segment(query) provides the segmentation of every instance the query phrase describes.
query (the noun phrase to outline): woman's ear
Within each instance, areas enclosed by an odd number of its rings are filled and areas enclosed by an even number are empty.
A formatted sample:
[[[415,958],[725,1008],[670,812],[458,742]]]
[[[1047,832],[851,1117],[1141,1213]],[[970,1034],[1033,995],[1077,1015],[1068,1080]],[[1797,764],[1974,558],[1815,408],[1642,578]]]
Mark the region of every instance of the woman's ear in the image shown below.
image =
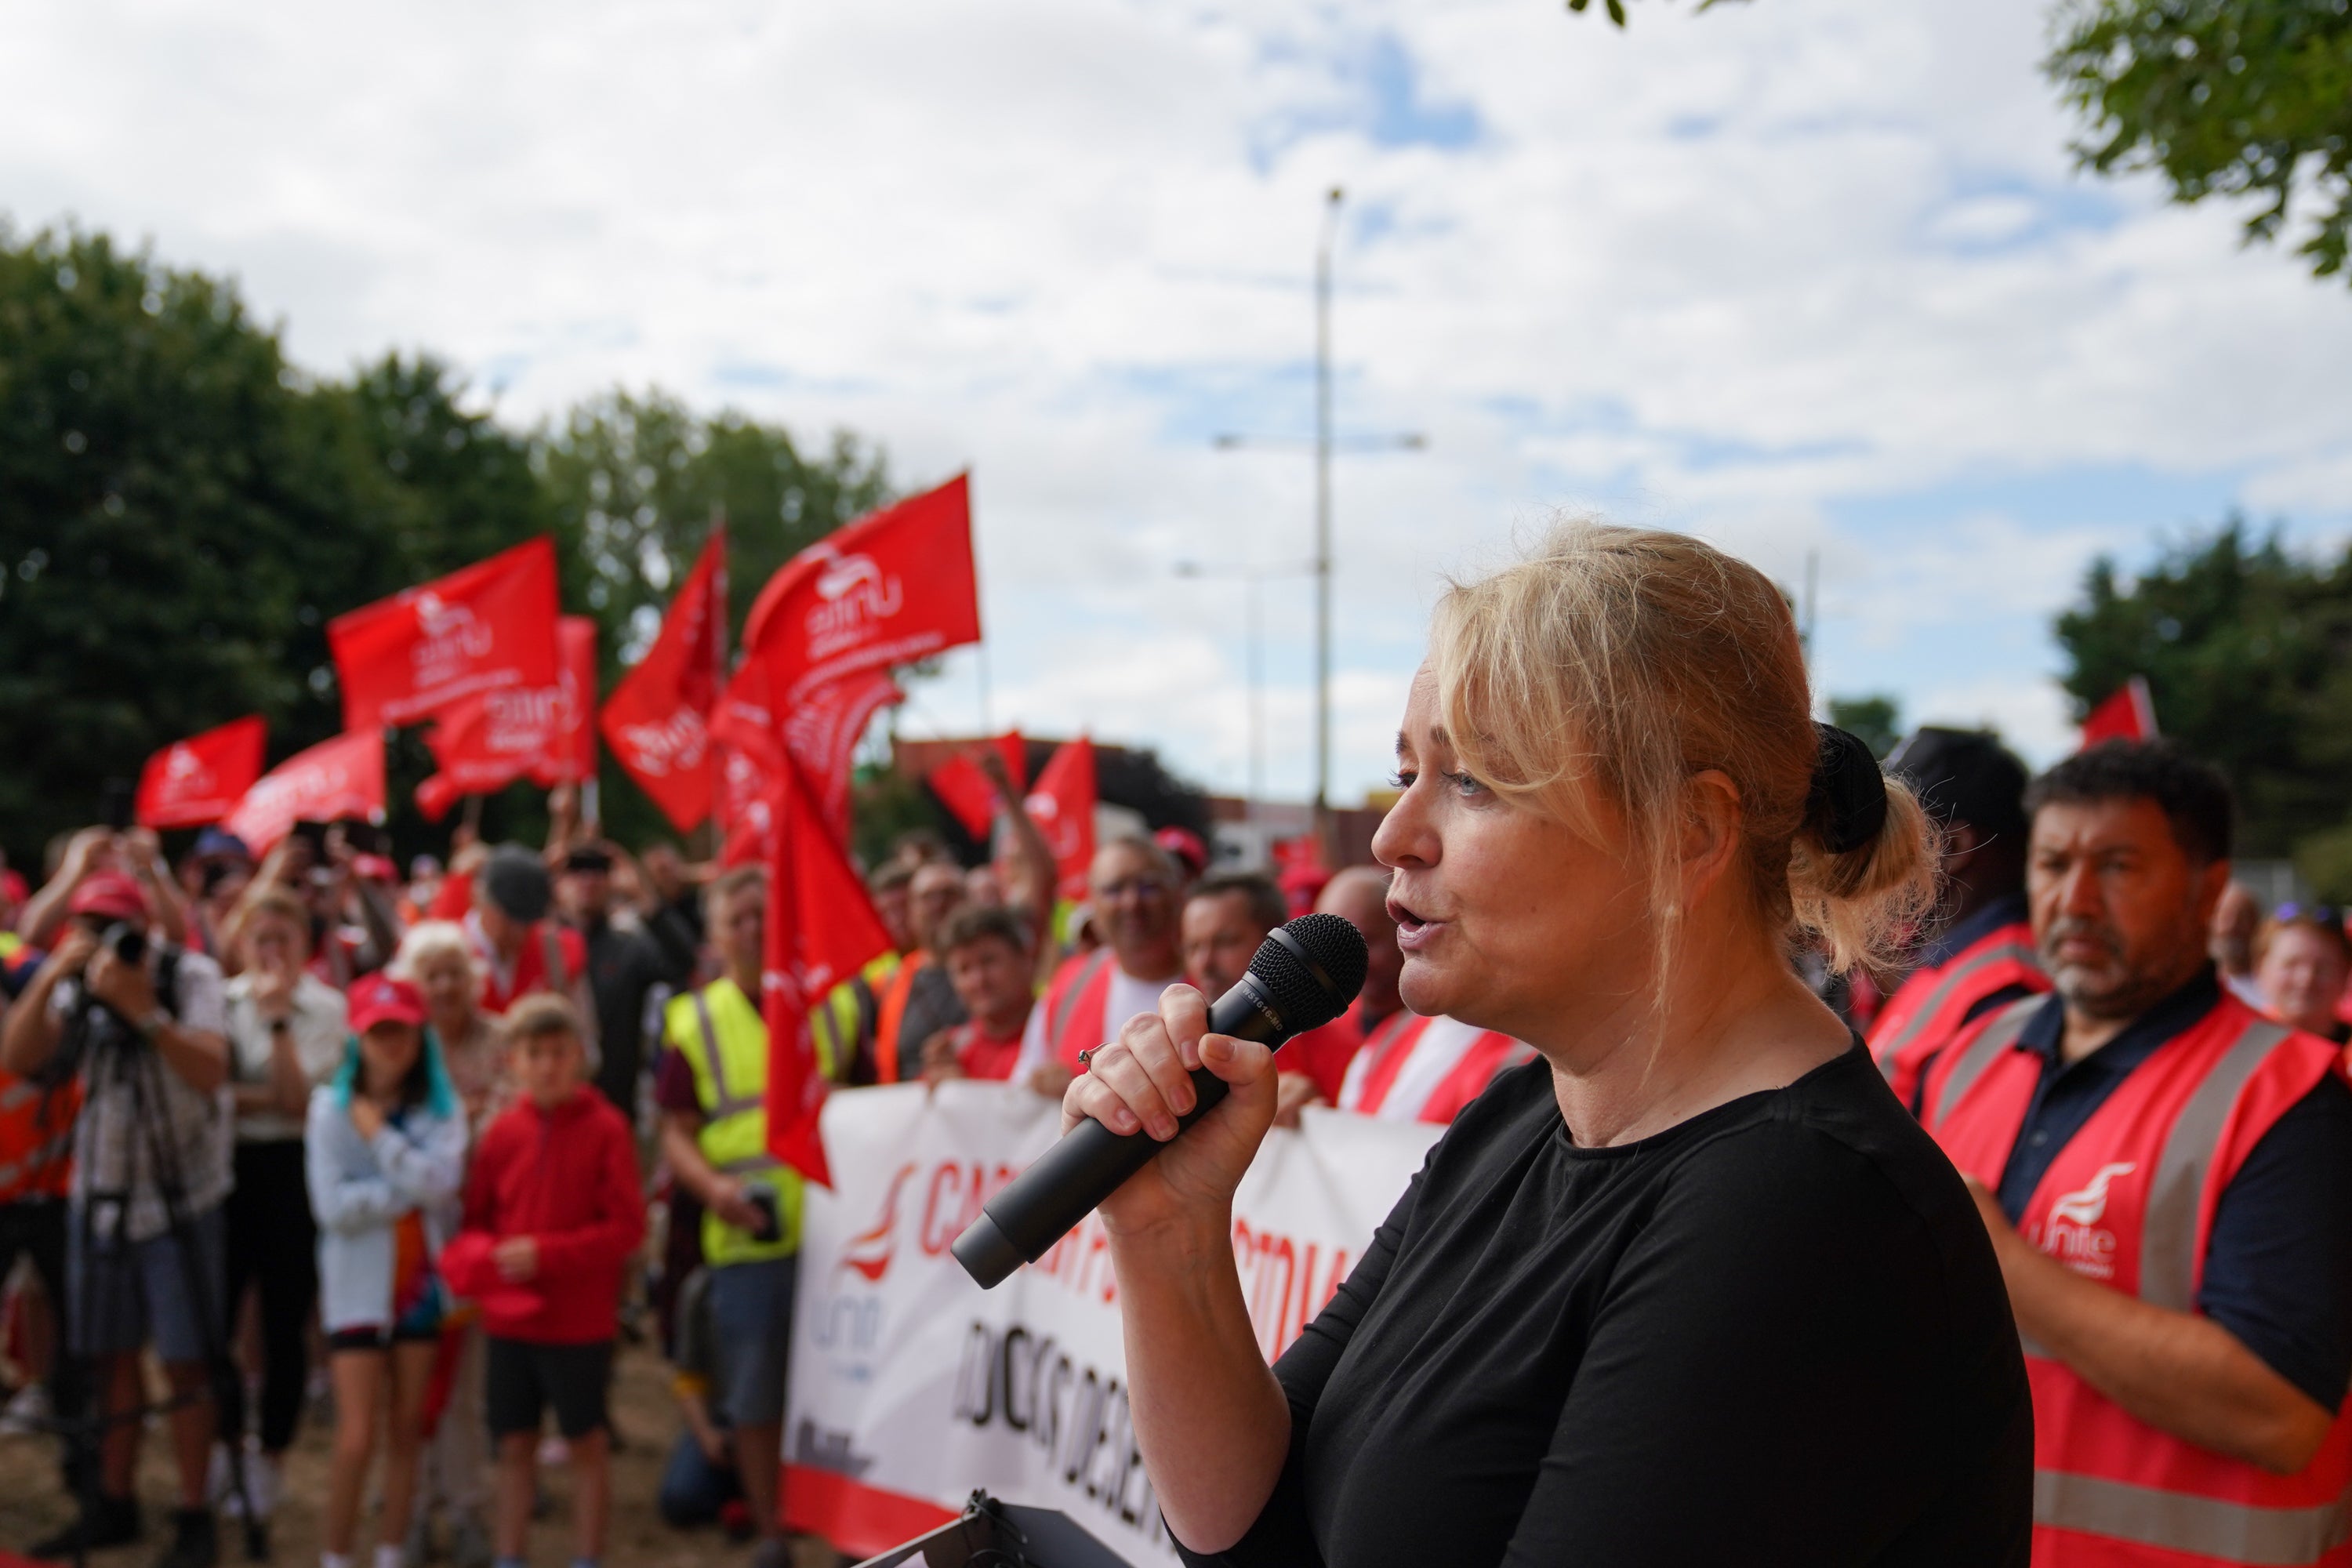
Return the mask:
[[[1694,773],[1685,785],[1680,856],[1685,908],[1691,906],[1706,895],[1735,860],[1740,846],[1743,815],[1738,789],[1727,774],[1715,768]]]

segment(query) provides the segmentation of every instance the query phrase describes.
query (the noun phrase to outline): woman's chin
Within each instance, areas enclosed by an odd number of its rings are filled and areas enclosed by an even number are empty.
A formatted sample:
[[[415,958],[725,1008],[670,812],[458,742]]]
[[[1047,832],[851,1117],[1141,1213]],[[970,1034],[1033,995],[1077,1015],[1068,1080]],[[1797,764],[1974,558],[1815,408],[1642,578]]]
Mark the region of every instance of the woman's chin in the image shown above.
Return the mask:
[[[1442,965],[1419,955],[1408,954],[1399,978],[1399,994],[1405,1006],[1418,1016],[1455,1015],[1463,999],[1459,981]]]

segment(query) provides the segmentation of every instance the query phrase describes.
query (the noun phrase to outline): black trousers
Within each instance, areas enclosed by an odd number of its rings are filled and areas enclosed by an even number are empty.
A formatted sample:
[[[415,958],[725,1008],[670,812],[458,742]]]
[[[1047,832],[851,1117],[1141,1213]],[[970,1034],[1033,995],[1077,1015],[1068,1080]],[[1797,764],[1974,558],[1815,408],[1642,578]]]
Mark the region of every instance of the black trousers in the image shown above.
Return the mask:
[[[235,1187],[225,1204],[227,1326],[231,1344],[247,1289],[257,1289],[263,1357],[258,1436],[264,1452],[280,1453],[290,1445],[300,1415],[308,1373],[308,1325],[318,1293],[315,1226],[309,1205],[301,1141],[239,1142],[235,1149]],[[223,1436],[241,1435],[247,1427],[243,1378],[238,1378],[219,1415]]]
[[[54,1327],[52,1359],[47,1383],[53,1414],[60,1418],[79,1416],[88,1383],[83,1363],[71,1353],[68,1325],[68,1300],[66,1273],[68,1206],[64,1199],[45,1197],[0,1203],[0,1279],[5,1279],[20,1255],[28,1256],[49,1301]]]

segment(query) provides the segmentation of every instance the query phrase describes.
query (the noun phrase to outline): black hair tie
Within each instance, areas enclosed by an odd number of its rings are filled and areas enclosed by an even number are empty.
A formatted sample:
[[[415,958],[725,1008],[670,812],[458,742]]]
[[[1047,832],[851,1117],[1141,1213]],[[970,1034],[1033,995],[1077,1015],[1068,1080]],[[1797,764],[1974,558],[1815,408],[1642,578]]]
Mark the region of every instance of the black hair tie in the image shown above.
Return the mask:
[[[1816,722],[1819,748],[1806,806],[1806,821],[1831,855],[1844,855],[1874,842],[1884,826],[1888,808],[1884,774],[1869,747],[1859,737],[1831,724]]]

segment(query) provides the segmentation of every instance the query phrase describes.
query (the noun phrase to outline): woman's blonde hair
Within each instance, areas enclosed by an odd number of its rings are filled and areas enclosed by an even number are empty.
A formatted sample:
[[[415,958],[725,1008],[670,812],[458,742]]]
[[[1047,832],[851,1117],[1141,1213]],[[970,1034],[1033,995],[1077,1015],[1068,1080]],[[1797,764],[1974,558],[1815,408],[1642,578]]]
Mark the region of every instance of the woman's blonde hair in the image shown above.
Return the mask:
[[[1738,793],[1745,866],[1761,917],[1775,928],[1822,945],[1835,971],[1882,964],[1933,900],[1937,863],[1932,827],[1907,788],[1888,779],[1885,820],[1873,839],[1841,855],[1828,847],[1834,829],[1811,791],[1822,742],[1811,717],[1808,674],[1793,618],[1783,595],[1758,570],[1688,535],[1574,521],[1556,525],[1525,559],[1479,581],[1452,584],[1433,615],[1430,661],[1440,717],[1465,767],[1500,795],[1535,808],[1597,843],[1609,839],[1592,811],[1595,795],[1621,816],[1637,864],[1647,861],[1661,981],[1672,963],[1677,928],[1678,844],[1693,774],[1719,770]]]

